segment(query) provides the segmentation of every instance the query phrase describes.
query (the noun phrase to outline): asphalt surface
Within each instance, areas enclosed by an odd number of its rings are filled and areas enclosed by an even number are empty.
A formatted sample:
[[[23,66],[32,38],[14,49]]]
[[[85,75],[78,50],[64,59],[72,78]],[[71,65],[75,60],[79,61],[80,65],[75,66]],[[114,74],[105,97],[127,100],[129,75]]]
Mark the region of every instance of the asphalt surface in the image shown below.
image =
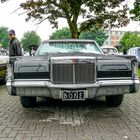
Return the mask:
[[[8,95],[5,85],[0,85],[0,140],[140,140],[140,92],[135,94],[128,94],[124,96],[124,100],[121,106],[114,108],[108,107],[105,102],[105,98],[101,98],[94,100],[90,100],[83,102],[63,102],[59,100],[45,99],[38,98],[37,106],[33,108],[24,109],[21,105],[19,99],[20,98],[16,96],[12,96]]]

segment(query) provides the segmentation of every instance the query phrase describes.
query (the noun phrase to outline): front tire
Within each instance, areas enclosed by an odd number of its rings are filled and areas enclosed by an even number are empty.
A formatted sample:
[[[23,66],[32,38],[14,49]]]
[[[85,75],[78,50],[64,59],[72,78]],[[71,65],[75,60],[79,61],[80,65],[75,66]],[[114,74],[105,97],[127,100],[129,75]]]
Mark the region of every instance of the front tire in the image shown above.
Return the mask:
[[[36,102],[36,97],[32,97],[20,96],[20,102],[23,107],[26,108],[35,106]]]
[[[120,105],[122,105],[120,104],[124,101],[123,100],[124,95],[113,95],[111,96],[106,96],[106,104],[111,107],[118,107]]]

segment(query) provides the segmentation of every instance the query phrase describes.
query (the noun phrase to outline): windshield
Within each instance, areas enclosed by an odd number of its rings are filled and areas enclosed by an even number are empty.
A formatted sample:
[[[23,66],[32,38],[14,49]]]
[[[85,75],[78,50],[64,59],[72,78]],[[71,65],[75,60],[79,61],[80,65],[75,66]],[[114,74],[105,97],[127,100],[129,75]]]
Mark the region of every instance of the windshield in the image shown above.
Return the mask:
[[[77,52],[88,53],[92,53],[101,54],[102,52],[94,42],[44,42],[39,48],[36,54],[37,55],[44,55],[50,53],[72,53]]]
[[[0,50],[0,55],[5,56],[9,55],[7,53],[7,52],[2,50],[1,52]]]

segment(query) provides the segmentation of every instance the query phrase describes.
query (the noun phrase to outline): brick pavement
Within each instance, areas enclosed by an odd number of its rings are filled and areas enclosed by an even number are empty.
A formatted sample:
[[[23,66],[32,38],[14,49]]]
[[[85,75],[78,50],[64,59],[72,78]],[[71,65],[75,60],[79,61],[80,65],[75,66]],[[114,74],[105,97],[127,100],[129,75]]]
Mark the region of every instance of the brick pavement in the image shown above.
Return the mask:
[[[38,99],[37,106],[33,108],[25,109],[21,106],[19,101],[19,97],[9,96],[4,85],[0,85],[0,140],[140,140],[140,93],[128,95],[125,95],[124,102],[120,107],[115,108],[111,108],[106,106],[104,98],[94,101],[92,100],[84,102],[64,102],[53,100],[44,100]]]

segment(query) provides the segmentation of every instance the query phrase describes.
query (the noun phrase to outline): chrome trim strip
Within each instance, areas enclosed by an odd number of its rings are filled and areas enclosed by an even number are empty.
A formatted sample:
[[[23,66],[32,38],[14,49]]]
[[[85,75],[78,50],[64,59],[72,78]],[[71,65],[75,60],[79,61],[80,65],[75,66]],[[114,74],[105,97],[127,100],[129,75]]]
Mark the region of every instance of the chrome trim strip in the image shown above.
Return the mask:
[[[73,84],[76,83],[75,77],[76,79],[75,75],[76,77],[75,71],[75,67],[73,63]]]
[[[52,83],[53,81],[53,64],[50,60],[50,79]]]
[[[129,85],[138,84],[140,83],[138,79],[134,79],[136,80],[111,80],[97,81],[96,83],[92,83],[91,85],[91,83],[75,84],[54,84],[49,81],[32,81],[22,80],[24,81],[20,80],[22,81],[16,80],[11,82],[10,80],[7,81],[7,85],[10,85],[16,87],[41,87],[56,88],[85,88],[94,87],[109,86],[118,86]]]
[[[16,79],[13,81],[49,81],[51,79]]]
[[[97,60],[95,60],[95,72],[94,70],[95,77],[95,81],[97,81]]]
[[[110,78],[97,78],[97,80],[127,80],[125,79],[129,80],[128,79],[131,80],[132,80],[132,77],[114,77]]]
[[[65,59],[63,60],[69,59],[67,60],[71,59],[69,60],[74,59],[95,59],[95,57],[91,56],[62,56],[64,57],[60,56],[62,57],[51,57],[51,60],[62,60]]]

